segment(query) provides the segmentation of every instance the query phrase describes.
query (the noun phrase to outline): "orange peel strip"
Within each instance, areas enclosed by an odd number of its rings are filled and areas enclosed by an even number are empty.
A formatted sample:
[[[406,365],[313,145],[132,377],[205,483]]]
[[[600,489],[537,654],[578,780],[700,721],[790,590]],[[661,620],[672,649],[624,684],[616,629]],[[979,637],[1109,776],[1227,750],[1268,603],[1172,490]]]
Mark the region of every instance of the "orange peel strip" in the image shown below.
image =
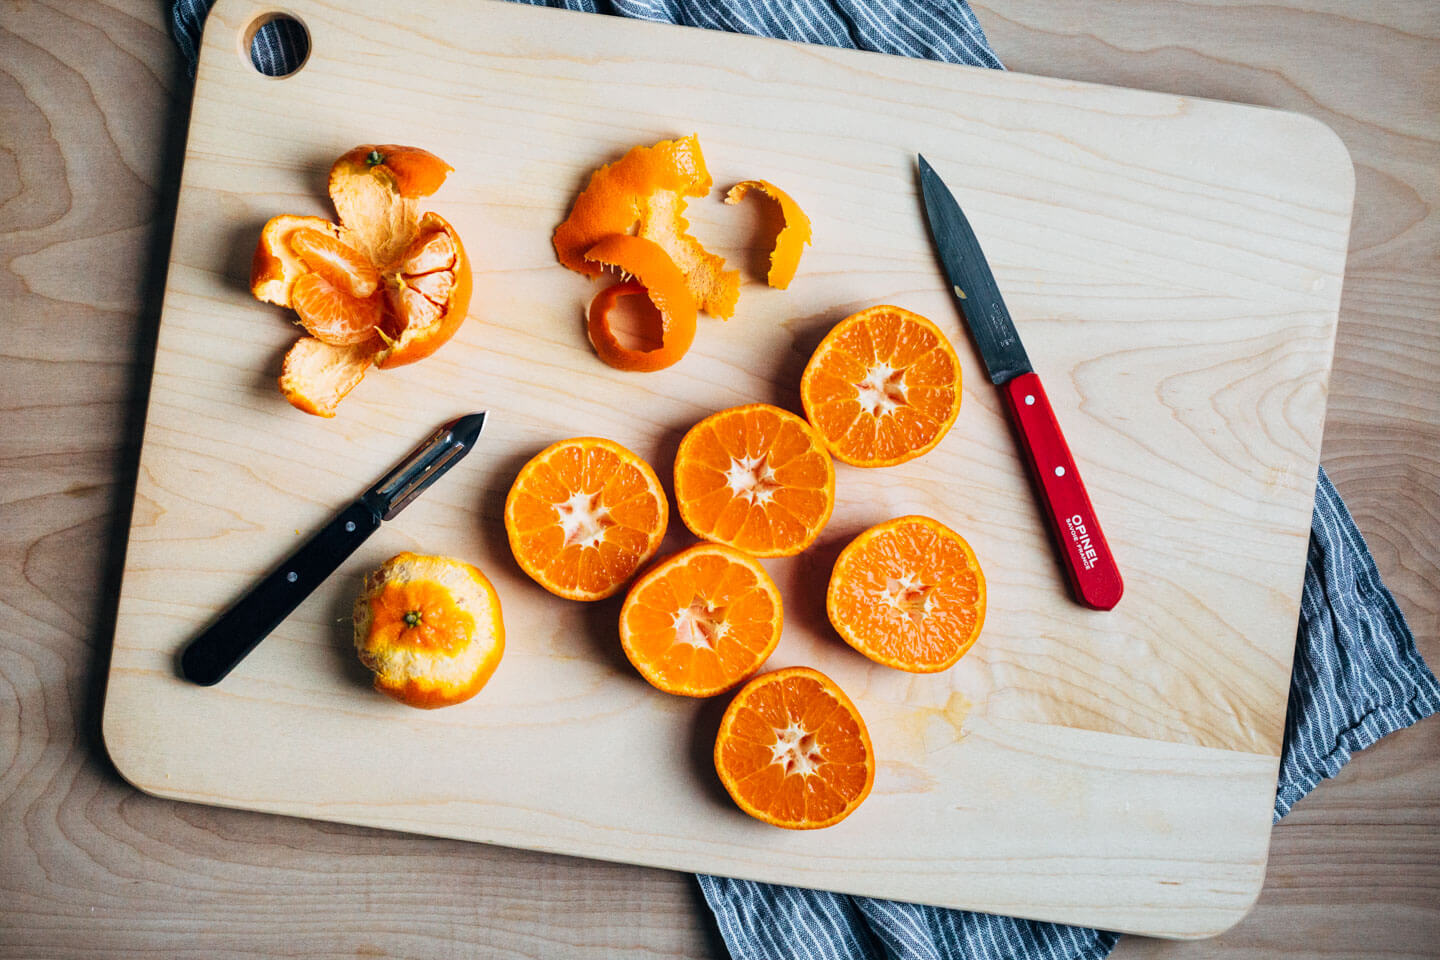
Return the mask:
[[[750,190],[757,190],[774,200],[779,205],[784,223],[774,241],[767,280],[769,286],[779,289],[787,289],[796,272],[804,246],[812,244],[812,225],[810,219],[789,195],[765,180],[746,180],[738,183],[729,190],[724,201],[727,205],[736,205]]]
[[[590,306],[587,329],[591,343],[601,360],[617,369],[648,372],[665,368],[677,362],[692,345],[696,330],[697,311],[681,272],[659,245],[643,238],[620,234],[607,237],[586,252],[585,259],[591,264],[615,267],[639,281],[616,284],[597,294]],[[622,345],[610,324],[609,313],[621,297],[646,294],[660,316],[661,346],[652,350],[638,350]]]
[[[597,278],[601,271],[597,264],[586,262],[585,253],[606,237],[633,233],[662,247],[682,273],[697,307],[723,320],[733,315],[739,292],[739,272],[724,269],[725,259],[709,252],[688,231],[689,223],[683,216],[689,197],[704,197],[713,185],[697,137],[693,136],[659,142],[652,147],[635,146],[620,160],[596,169],[572,206],[569,216],[556,229],[552,239],[560,262],[569,269]]]

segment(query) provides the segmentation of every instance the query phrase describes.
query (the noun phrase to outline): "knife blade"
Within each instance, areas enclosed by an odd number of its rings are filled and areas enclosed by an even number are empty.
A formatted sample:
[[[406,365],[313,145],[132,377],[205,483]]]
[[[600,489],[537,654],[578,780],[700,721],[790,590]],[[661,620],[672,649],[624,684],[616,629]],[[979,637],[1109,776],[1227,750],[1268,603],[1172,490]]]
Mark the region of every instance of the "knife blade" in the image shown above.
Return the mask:
[[[992,382],[1001,389],[1055,546],[1076,602],[1098,610],[1111,610],[1123,596],[1123,580],[1042,383],[1032,366],[975,233],[950,190],[923,156],[917,155],[921,188],[930,232],[951,290]]]
[[[470,451],[484,427],[486,412],[465,415],[442,425],[395,467],[335,517],[187,646],[181,657],[181,671],[187,680],[207,687],[219,682],[308,596],[385,521],[392,519]]]

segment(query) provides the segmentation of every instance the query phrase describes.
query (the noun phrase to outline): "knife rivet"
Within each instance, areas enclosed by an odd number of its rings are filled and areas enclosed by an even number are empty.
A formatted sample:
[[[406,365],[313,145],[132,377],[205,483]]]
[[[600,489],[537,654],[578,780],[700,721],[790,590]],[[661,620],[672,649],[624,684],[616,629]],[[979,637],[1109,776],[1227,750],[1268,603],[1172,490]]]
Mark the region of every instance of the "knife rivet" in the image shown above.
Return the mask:
[[[286,576],[287,582],[293,583],[298,580],[298,574],[293,571],[289,571]]]
[[[345,528],[346,532],[354,532],[356,527],[354,521],[346,521]]]
[[[1032,395],[1025,395],[1024,401],[1027,406],[1032,406],[1035,401],[1035,397]]]
[[[1056,466],[1054,470],[1055,476],[1059,477],[1063,477],[1065,474],[1065,468],[1062,466]]]

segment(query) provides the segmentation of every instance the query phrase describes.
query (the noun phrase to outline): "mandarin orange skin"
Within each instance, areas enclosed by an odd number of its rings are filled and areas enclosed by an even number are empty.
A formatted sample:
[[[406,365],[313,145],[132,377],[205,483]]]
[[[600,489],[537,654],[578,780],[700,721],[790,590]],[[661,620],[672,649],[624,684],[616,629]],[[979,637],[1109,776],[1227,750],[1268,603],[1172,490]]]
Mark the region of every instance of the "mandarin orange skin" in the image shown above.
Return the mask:
[[[341,156],[332,167],[331,177],[369,171],[386,173],[393,179],[398,193],[405,198],[417,198],[431,195],[437,191],[454,168],[434,154],[421,148],[393,144],[381,145],[366,144],[356,147]],[[377,154],[380,159],[378,163],[371,161]]]
[[[655,371],[671,366],[685,354],[693,343],[696,331],[697,310],[684,276],[661,246],[642,237],[614,234],[603,239],[584,254],[587,261],[612,266],[634,276],[636,280],[613,285],[598,293],[592,302],[588,313],[587,332],[592,345],[600,359],[608,365],[626,371]],[[621,297],[635,294],[637,289],[648,297],[661,317],[661,346],[652,350],[637,350],[622,345],[609,323],[609,313]]]
[[[373,688],[407,705],[426,710],[457,704],[473,697],[490,680],[504,653],[505,633],[498,595],[483,573],[468,563],[450,558],[401,552],[366,577],[353,609],[355,644],[361,662],[374,672]],[[388,591],[399,591],[402,606],[416,605],[411,614],[400,613]],[[426,618],[413,624],[410,616]]]
[[[787,289],[797,270],[804,247],[812,242],[812,223],[791,196],[766,180],[746,180],[738,183],[729,190],[724,200],[727,205],[738,204],[750,190],[759,191],[774,200],[780,209],[784,224],[776,236],[771,254],[767,283],[773,288]]]
[[[620,159],[595,170],[573,204],[567,218],[555,230],[552,239],[560,264],[593,278],[601,275],[601,265],[587,260],[584,254],[607,237],[632,233],[660,245],[684,275],[696,306],[723,320],[733,316],[739,292],[739,271],[724,269],[725,259],[706,250],[688,231],[689,224],[683,215],[689,198],[706,196],[713,184],[697,138],[693,135],[632,148]]]
[[[831,827],[851,815],[869,795],[873,787],[876,769],[874,748],[865,723],[854,703],[834,681],[813,668],[800,666],[788,668],[756,676],[737,693],[722,717],[713,755],[717,775],[736,804],[747,814],[766,823],[787,829],[805,830]],[[737,740],[755,742],[752,737],[737,733],[745,709],[755,710],[754,702],[769,700],[768,712],[786,711],[792,724],[796,721],[791,704],[776,705],[774,688],[792,681],[814,684],[834,701],[855,729],[852,735],[835,737],[837,752],[848,750],[853,754],[858,744],[861,760],[845,762],[852,775],[845,779],[853,781],[853,768],[863,764],[863,779],[858,788],[848,785],[846,796],[831,788],[842,805],[824,816],[812,817],[805,815],[788,817],[776,812],[776,797],[759,796],[758,771],[748,775],[731,767],[737,761],[733,755]],[[782,793],[787,780],[799,775],[782,768]],[[820,726],[820,730],[835,723],[832,714]],[[750,735],[755,732],[753,723],[747,723]],[[823,750],[820,762],[829,762]]]

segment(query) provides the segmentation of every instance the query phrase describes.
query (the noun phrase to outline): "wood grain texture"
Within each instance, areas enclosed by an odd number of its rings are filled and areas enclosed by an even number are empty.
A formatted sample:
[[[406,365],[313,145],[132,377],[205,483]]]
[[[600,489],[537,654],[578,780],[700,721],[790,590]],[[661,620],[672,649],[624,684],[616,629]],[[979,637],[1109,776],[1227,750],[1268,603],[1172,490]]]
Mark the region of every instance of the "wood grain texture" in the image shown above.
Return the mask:
[[[158,800],[133,791],[114,774],[99,743],[99,705],[144,392],[170,231],[167,221],[189,93],[158,4],[33,3],[0,5],[0,211],[0,291],[6,328],[45,331],[46,341],[0,343],[0,402],[8,417],[0,444],[0,794],[0,957],[473,956],[724,956],[687,875]],[[1010,66],[1034,72],[1240,99],[1314,112],[1342,132],[1359,169],[1354,238],[1397,247],[1372,265],[1373,316],[1353,308],[1358,250],[1352,246],[1324,455],[1432,664],[1440,659],[1435,511],[1439,412],[1433,386],[1440,355],[1433,338],[1438,219],[1426,197],[1440,162],[1440,118],[1433,75],[1440,56],[1440,13],[1429,3],[1284,4],[1223,8],[1161,0],[1051,4],[1011,0],[979,6],[980,17]],[[1378,743],[1304,801],[1274,832],[1266,887],[1255,911],[1214,941],[1183,943],[1126,938],[1115,955],[1195,958],[1430,957],[1440,936],[1439,726],[1432,721]],[[33,255],[68,245],[86,254],[88,270],[77,276],[60,256],[38,277]],[[1326,113],[1335,103],[1356,119],[1348,124]],[[1412,141],[1397,165],[1396,140]]]
[[[104,741],[127,780],[165,796],[588,856],[1180,937],[1208,936],[1236,922],[1260,890],[1353,190],[1350,160],[1332,131],[1298,114],[504,4],[391,6],[382,2],[292,1],[313,42],[305,68],[280,82],[258,75],[237,49],[263,5],[225,0],[211,10],[200,60],[105,707]],[[793,406],[799,370],[836,318],[871,302],[899,302],[935,319],[967,358],[964,420],[923,460],[884,470],[838,469],[836,510],[816,551],[767,564],[787,595],[787,630],[770,665],[817,664],[842,684],[868,719],[880,763],[875,792],[858,815],[824,832],[784,834],[740,814],[717,789],[709,756],[719,704],[657,695],[616,655],[615,604],[563,604],[532,584],[509,558],[498,510],[520,462],[567,434],[611,436],[666,470],[680,434],[707,412],[760,398]],[[340,152],[375,139],[424,144],[458,167],[434,203],[467,239],[477,270],[474,318],[430,361],[367,380],[331,423],[297,414],[274,391],[276,360],[295,330],[249,295],[244,260],[268,215],[324,208],[310,193]],[[816,229],[804,271],[786,293],[748,284],[734,320],[708,323],[683,361],[656,375],[623,374],[598,362],[577,327],[590,285],[556,264],[548,236],[596,161],[693,129],[721,186],[763,171],[800,198]],[[917,207],[915,148],[964,196],[1037,365],[1045,374],[1129,582],[1124,605],[1099,615],[1069,600],[999,398],[968,346]],[[863,528],[901,513],[925,513],[963,531],[983,559],[989,588],[984,642],[952,671],[919,678],[880,667],[839,645],[818,604],[834,552]],[[466,557],[489,572],[505,610],[508,655],[480,698],[452,710],[418,714],[373,694],[353,661],[347,617],[361,573],[402,548]],[[438,421],[484,407],[493,412],[480,451],[364,546],[219,687],[202,689],[177,678],[174,658],[195,633]],[[696,231],[723,250],[744,250],[745,233],[716,196],[687,210]],[[374,64],[407,63],[403,83]]]

